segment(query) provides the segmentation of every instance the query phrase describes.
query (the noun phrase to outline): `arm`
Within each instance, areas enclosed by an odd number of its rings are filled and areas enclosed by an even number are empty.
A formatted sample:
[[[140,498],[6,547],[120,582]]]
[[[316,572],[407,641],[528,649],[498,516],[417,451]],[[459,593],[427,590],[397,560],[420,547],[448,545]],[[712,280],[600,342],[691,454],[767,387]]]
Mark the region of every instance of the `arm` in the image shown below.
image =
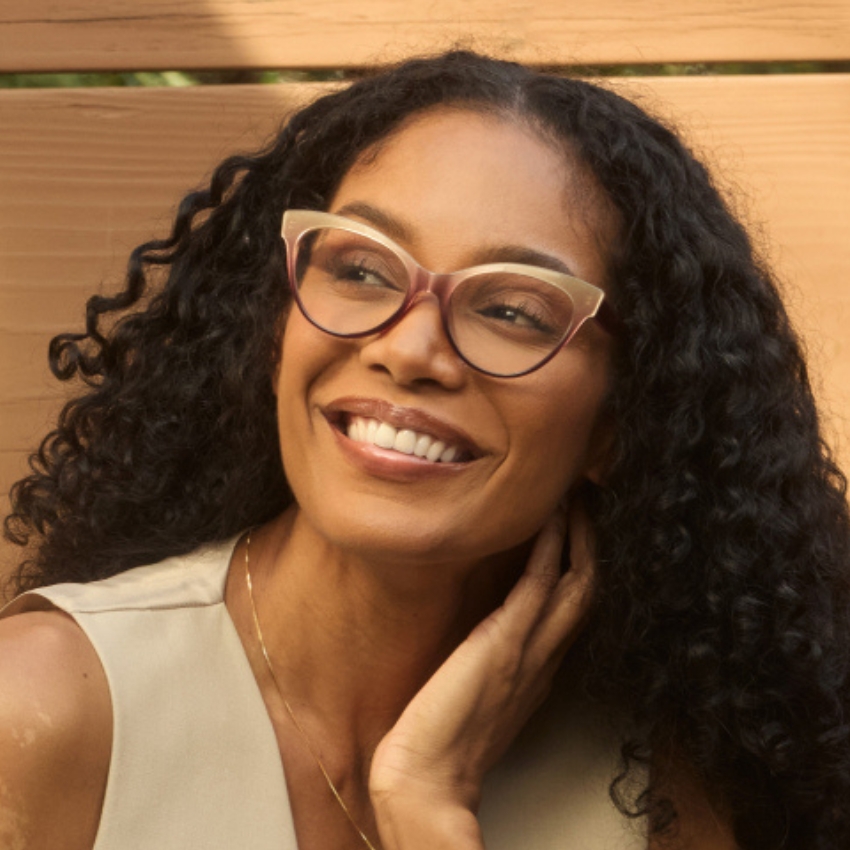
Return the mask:
[[[693,769],[679,759],[667,757],[655,759],[652,770],[657,786],[654,796],[669,799],[676,808],[677,818],[668,834],[650,836],[648,850],[738,850],[729,821],[710,802],[704,786]]]
[[[111,707],[106,679],[96,655],[83,633],[69,617],[57,611],[38,611],[0,620],[0,845],[28,850],[62,847],[68,850],[89,850],[93,847],[108,770],[112,733]]]
[[[481,850],[483,844],[476,816],[481,784],[487,770],[496,762],[545,697],[562,658],[580,630],[592,598],[593,566],[586,519],[582,511],[572,510],[570,522],[571,570],[560,576],[560,554],[566,530],[563,514],[552,518],[540,532],[525,572],[502,606],[476,628],[420,691],[375,751],[370,778],[370,791],[384,850]]]

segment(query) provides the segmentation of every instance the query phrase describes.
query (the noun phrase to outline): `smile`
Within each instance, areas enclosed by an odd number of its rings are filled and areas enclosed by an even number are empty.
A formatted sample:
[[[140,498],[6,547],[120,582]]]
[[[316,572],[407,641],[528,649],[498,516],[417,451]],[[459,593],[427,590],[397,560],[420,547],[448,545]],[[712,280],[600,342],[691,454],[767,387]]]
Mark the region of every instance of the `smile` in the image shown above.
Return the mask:
[[[339,398],[323,407],[323,414],[333,429],[353,448],[352,443],[359,445],[357,457],[365,457],[364,452],[376,460],[381,454],[388,462],[393,458],[396,464],[404,462],[405,467],[432,468],[436,470],[442,466],[455,469],[482,456],[483,452],[463,429],[442,417],[436,416],[423,410],[395,405],[381,399],[358,397]]]
[[[410,455],[435,463],[448,463],[462,460],[463,451],[456,446],[448,445],[443,441],[431,435],[406,428],[396,428],[388,423],[377,419],[358,416],[351,416],[347,424],[346,432],[348,437],[356,442],[369,443],[378,447]]]

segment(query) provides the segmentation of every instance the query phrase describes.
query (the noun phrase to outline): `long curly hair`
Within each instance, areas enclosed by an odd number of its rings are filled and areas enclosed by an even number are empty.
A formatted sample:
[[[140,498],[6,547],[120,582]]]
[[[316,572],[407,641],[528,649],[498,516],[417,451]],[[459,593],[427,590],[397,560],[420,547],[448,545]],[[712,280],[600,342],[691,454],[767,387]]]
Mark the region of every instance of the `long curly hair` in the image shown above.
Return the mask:
[[[124,290],[88,300],[85,333],[60,335],[50,345],[50,364],[57,378],[85,382],[32,459],[33,474],[15,484],[5,535],[30,551],[16,574],[17,591],[59,581],[89,581],[196,548],[272,518],[292,502],[279,454],[272,380],[288,298],[279,223],[286,207],[324,208],[354,159],[416,113],[442,103],[507,115],[562,143],[592,172],[618,212],[622,227],[609,267],[612,296],[623,322],[609,405],[615,432],[610,473],[591,504],[599,543],[599,595],[586,649],[593,661],[587,685],[607,704],[630,706],[633,735],[624,748],[624,770],[611,788],[622,809],[650,816],[654,829],[666,830],[676,815],[651,784],[639,797],[625,795],[626,779],[650,751],[677,753],[730,819],[742,849],[850,847],[850,729],[846,715],[850,658],[850,590],[845,482],[822,439],[803,356],[771,276],[705,170],[670,128],[605,88],[461,51],[401,64],[321,98],[290,118],[271,145],[255,155],[230,157],[216,169],[208,187],[183,199],[169,238],[141,245],[131,256]]]

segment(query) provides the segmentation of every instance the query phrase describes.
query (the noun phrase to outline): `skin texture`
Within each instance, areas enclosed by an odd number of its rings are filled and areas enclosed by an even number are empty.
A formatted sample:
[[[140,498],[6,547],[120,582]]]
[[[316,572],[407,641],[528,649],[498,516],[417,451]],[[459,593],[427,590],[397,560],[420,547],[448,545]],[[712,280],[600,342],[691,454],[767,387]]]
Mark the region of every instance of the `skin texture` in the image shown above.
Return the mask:
[[[45,850],[52,847],[83,850],[93,846],[108,772],[112,731],[108,685],[96,654],[80,629],[64,614],[54,611],[29,613],[0,621],[0,812],[0,846],[14,850]]]
[[[289,313],[275,382],[284,465],[299,505],[252,535],[250,556],[259,616],[281,688],[358,824],[385,850],[478,850],[483,846],[475,815],[481,780],[547,693],[553,673],[581,628],[594,589],[593,542],[579,502],[569,497],[585,479],[603,480],[608,429],[602,416],[613,340],[591,321],[546,367],[521,379],[497,380],[472,371],[459,360],[444,335],[435,303],[426,298],[388,332],[358,340],[337,340],[312,327],[295,308]],[[523,125],[467,111],[440,109],[415,118],[351,168],[329,206],[332,213],[366,205],[394,227],[390,236],[433,271],[450,271],[483,262],[516,247],[542,252],[567,265],[575,276],[605,287],[605,244],[616,232],[588,178],[568,157]],[[91,848],[105,785],[111,730],[108,690],[91,648],[68,618],[48,612],[18,616],[0,626],[0,727],[14,731],[0,735],[0,833],[22,850]],[[350,459],[326,412],[335,401],[355,396],[424,412],[470,435],[477,459],[439,477],[413,474],[404,484]],[[225,597],[273,721],[284,763],[300,850],[361,850],[363,844],[334,801],[269,676],[254,632],[242,569],[245,541],[234,554]],[[37,704],[49,707],[24,760],[18,754]],[[572,568],[561,577],[560,554],[568,531]],[[698,837],[688,847],[719,850],[731,845]]]

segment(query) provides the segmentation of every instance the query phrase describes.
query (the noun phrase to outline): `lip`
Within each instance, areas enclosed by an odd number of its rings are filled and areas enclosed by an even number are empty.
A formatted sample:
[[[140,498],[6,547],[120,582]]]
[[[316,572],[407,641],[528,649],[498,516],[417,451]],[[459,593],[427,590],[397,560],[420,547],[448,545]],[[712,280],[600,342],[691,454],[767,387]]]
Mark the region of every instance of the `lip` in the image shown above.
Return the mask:
[[[479,459],[484,453],[469,435],[459,427],[420,409],[398,406],[384,400],[364,397],[342,397],[321,408],[323,414],[335,431],[345,437],[346,441],[353,443],[342,431],[341,426],[350,415],[376,419],[386,423],[398,429],[408,429],[433,436],[447,444],[456,447],[471,460]],[[424,461],[429,466],[459,467],[470,463],[435,463]],[[422,459],[401,455],[400,457],[416,460],[417,466],[423,465]],[[399,453],[379,450],[388,454],[399,455]]]
[[[471,462],[431,462],[424,459],[352,440],[336,427],[331,426],[329,430],[344,458],[355,467],[371,477],[399,483],[409,483],[439,479],[444,480],[462,473],[470,466]]]
[[[346,461],[371,477],[399,483],[425,482],[431,480],[445,480],[467,471],[483,453],[463,430],[421,410],[398,406],[379,399],[359,397],[338,398],[320,409],[328,424],[331,435]],[[469,460],[459,462],[431,462],[421,458],[350,439],[344,429],[346,418],[354,415],[381,420],[397,428],[404,428],[427,433],[468,453]]]

